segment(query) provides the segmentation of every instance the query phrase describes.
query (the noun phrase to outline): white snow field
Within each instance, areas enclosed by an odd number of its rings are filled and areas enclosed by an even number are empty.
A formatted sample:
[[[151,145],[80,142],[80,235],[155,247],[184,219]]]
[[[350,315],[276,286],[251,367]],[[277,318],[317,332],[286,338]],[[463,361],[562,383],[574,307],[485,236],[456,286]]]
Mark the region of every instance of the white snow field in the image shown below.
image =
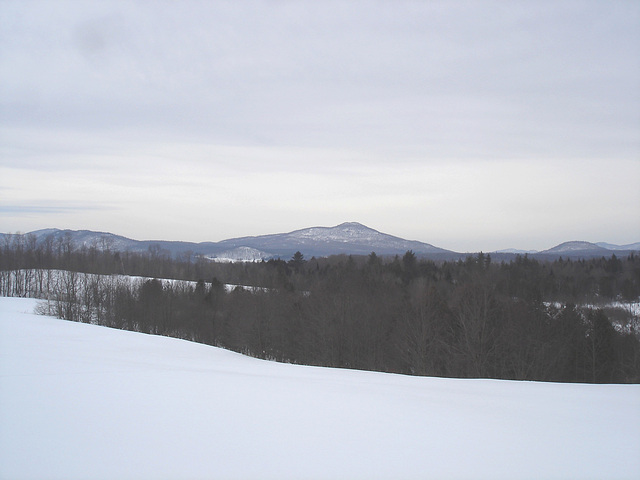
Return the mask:
[[[217,348],[164,337],[146,335],[33,315],[36,300],[0,297],[0,478],[5,479],[395,479],[636,479],[640,477],[640,385],[594,385],[430,378],[281,364],[250,358]]]

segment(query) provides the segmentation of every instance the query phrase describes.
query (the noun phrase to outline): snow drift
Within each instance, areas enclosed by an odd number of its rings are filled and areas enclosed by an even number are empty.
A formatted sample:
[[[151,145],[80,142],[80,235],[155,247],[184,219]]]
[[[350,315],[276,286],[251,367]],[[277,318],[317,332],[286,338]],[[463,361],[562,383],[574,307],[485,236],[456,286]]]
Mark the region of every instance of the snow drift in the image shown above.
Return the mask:
[[[594,385],[430,378],[280,364],[245,357],[225,350],[184,341],[59,320],[32,314],[36,300],[0,297],[0,478],[23,479],[174,479],[405,479],[630,478],[637,478],[640,465],[640,385]]]

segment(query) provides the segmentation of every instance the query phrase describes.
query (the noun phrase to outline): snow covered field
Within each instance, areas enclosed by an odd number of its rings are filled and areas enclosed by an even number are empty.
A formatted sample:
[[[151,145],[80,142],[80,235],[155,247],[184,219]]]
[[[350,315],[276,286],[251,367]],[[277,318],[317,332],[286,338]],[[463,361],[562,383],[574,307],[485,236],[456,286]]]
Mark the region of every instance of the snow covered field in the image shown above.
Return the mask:
[[[354,479],[549,479],[637,479],[640,475],[640,385],[589,385],[429,378],[279,364],[245,357],[228,351],[184,341],[69,322],[32,314],[36,300],[0,297],[0,479]]]

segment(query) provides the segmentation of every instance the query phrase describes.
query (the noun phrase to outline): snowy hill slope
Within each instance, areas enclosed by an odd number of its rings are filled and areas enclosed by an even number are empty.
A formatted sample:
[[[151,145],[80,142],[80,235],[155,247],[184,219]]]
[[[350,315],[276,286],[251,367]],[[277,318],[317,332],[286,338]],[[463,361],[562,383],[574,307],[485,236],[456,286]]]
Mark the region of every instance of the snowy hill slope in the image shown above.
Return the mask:
[[[169,338],[146,335],[32,315],[34,300],[0,297],[0,478],[131,479],[159,478],[168,479],[347,479],[510,479],[531,478],[632,479],[640,470],[640,385],[592,385],[427,378],[280,364],[253,359],[220,349]]]

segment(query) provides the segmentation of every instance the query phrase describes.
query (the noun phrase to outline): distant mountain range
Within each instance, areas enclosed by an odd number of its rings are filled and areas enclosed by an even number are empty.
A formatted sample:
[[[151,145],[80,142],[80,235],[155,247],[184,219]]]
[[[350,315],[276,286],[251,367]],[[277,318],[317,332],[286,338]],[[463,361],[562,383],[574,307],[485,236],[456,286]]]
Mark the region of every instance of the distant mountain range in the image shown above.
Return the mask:
[[[174,256],[187,254],[203,256],[215,261],[256,261],[277,258],[289,259],[296,251],[300,251],[308,258],[342,254],[365,255],[374,252],[378,255],[402,255],[410,250],[420,257],[438,260],[453,260],[465,258],[469,254],[450,251],[423,242],[407,240],[378,231],[356,222],[348,222],[332,227],[313,227],[285,233],[227,239],[219,242],[140,241],[109,233],[84,230],[76,231],[70,230],[48,229],[31,232],[39,243],[69,241],[77,248],[94,247],[100,250],[143,252],[153,251]],[[536,258],[586,258],[628,254],[634,251],[640,251],[640,242],[623,246],[604,243],[595,244],[581,241],[565,242],[548,250],[537,252],[510,249],[491,253],[496,259],[507,260],[519,254],[526,254]],[[12,234],[0,234],[1,239]]]
[[[623,250],[640,251],[640,241],[633,244],[621,245],[616,245],[604,242],[599,242],[595,245],[610,250]]]
[[[640,242],[626,245],[619,245],[603,242],[594,243],[583,241],[572,241],[565,242],[554,247],[543,251],[511,249],[502,250],[492,253],[501,255],[505,254],[510,255],[522,255],[526,254],[538,258],[557,258],[561,257],[572,258],[576,257],[580,258],[607,257],[614,254],[623,255],[627,255],[632,252],[640,252]]]
[[[581,258],[606,257],[610,256],[614,254],[621,255],[627,255],[631,253],[640,251],[640,242],[628,245],[620,246],[602,242],[598,243],[592,243],[584,241],[572,241],[565,242],[554,247],[534,254],[535,257],[550,258],[555,258],[561,256],[567,258],[571,258],[576,257]]]

